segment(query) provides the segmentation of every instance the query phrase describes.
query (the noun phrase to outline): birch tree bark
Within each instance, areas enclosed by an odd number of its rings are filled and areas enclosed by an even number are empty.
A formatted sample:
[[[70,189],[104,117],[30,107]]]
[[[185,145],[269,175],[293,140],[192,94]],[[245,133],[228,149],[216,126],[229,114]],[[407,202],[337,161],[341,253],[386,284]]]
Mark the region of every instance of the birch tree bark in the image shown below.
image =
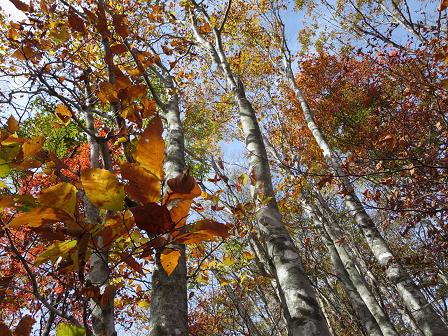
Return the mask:
[[[315,122],[314,117],[299,86],[296,81],[292,70],[291,59],[286,45],[284,42],[283,53],[284,51],[286,72],[292,88],[300,104],[306,122],[316,141],[323,153],[323,155],[329,166],[341,182],[345,189],[344,203],[354,217],[355,221],[362,231],[370,249],[374,255],[379,264],[385,268],[385,273],[389,281],[396,286],[397,290],[406,306],[416,321],[419,327],[426,336],[437,336],[448,335],[448,327],[444,324],[431,305],[417,287],[407,272],[401,265],[393,254],[386,242],[376,227],[372,219],[368,214],[357,196],[353,185],[342,168],[342,164],[340,160],[331,149],[324,136]]]
[[[315,205],[309,203],[304,200],[303,205],[305,212],[322,234],[321,237],[328,251],[333,265],[337,275],[344,287],[350,300],[355,313],[359,320],[367,335],[376,335],[381,336],[383,334],[377,322],[362,299],[350,277],[338,252],[335,246],[336,245],[323,224],[324,220],[321,214]],[[389,335],[397,335],[396,333]]]
[[[101,236],[95,242],[95,247],[90,258],[90,269],[87,278],[87,282],[94,286],[98,286],[103,293],[107,285],[110,272],[108,264],[108,251],[103,248],[103,242]],[[112,297],[103,307],[91,299],[90,302],[90,307],[92,311],[92,325],[95,336],[112,336],[116,335],[114,323],[114,301]],[[91,96],[88,78],[85,83],[85,92],[87,105],[86,114],[86,125],[89,132],[87,138],[90,149],[90,164],[91,168],[100,168],[100,159],[101,147],[95,136],[96,134],[94,124],[93,114],[90,107],[90,98]],[[83,199],[85,208],[87,221],[91,224],[98,225],[102,225],[99,213],[99,209],[90,202],[84,194]],[[110,159],[106,156],[110,153],[103,152],[103,160],[106,169],[111,170],[111,166],[109,165]]]
[[[160,257],[161,249],[156,252],[156,266],[152,278],[152,291],[150,311],[150,336],[165,336],[188,335],[188,329],[187,279],[187,271],[184,245],[175,245],[170,247],[177,249],[181,252],[177,267],[169,277],[161,265]],[[184,136],[180,115],[179,104],[177,94],[173,93],[164,109],[164,115],[168,129],[166,155],[164,170],[167,179],[173,178],[184,172],[186,168],[185,159]]]
[[[249,159],[250,169],[257,179],[253,191],[253,197],[257,206],[256,216],[258,233],[262,239],[269,258],[274,266],[280,289],[284,295],[290,319],[288,321],[289,336],[303,335],[329,335],[329,331],[318,304],[311,284],[302,267],[300,256],[294,243],[283,223],[278,208],[273,189],[269,164],[261,133],[254,109],[246,96],[243,84],[231,71],[225,55],[220,30],[208,22],[212,30],[215,42],[211,43],[202,36],[198,28],[194,11],[190,11],[190,26],[198,43],[207,51],[222,72],[227,82],[228,88],[232,93],[239,110],[240,118],[246,141],[246,147],[249,153]],[[203,14],[203,19],[208,20],[208,16],[204,9],[195,2],[191,1],[194,9]],[[231,1],[228,2],[226,17],[230,9]],[[221,28],[226,23],[224,18]]]

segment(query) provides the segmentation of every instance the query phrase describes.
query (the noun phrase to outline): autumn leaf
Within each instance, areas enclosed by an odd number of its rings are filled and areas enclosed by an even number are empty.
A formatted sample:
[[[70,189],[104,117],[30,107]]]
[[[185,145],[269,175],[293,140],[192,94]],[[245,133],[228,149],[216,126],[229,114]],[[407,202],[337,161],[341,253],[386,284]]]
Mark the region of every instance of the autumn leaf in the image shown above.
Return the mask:
[[[113,14],[112,18],[114,27],[117,34],[123,38],[126,38],[130,33],[128,25],[128,23],[126,15]]]
[[[135,158],[138,163],[160,180],[162,180],[163,176],[164,144],[162,137],[163,128],[161,119],[157,115],[150,123],[143,133],[137,145]]]
[[[45,207],[36,208],[28,212],[22,213],[15,217],[7,226],[10,228],[18,228],[22,226],[31,227],[39,227],[45,224],[52,224],[56,223],[61,222],[74,225],[73,219],[67,212],[57,208]]]
[[[219,237],[226,238],[229,236],[229,227],[221,223],[211,220],[204,219],[197,222],[188,227],[188,232],[179,235],[175,237],[175,242],[179,243],[188,244],[198,243],[199,242],[209,240],[214,240]]]
[[[63,104],[58,104],[55,109],[55,113],[58,118],[66,125],[68,124],[72,116],[72,115],[69,109]]]
[[[100,299],[100,306],[103,307],[107,307],[107,306],[113,298],[116,292],[116,287],[112,285],[107,285]]]
[[[177,266],[181,253],[177,250],[166,249],[161,253],[160,258],[160,260],[163,268],[167,274],[169,276],[170,276]]]
[[[439,5],[438,10],[441,11],[445,10],[448,6],[448,0],[441,0],[441,1]]]
[[[151,234],[160,234],[168,232],[173,229],[175,224],[171,221],[170,213],[166,206],[155,203],[149,203],[144,205],[131,208],[130,209],[134,217],[137,226],[141,229],[146,231]]]
[[[19,124],[17,120],[12,115],[8,118],[7,123],[7,128],[10,133],[14,133],[18,130],[18,126]]]
[[[74,214],[76,206],[77,199],[76,194],[77,194],[77,190],[72,184],[63,182],[56,185],[50,187],[42,191],[38,198],[41,205],[45,207],[50,207],[60,209],[64,211],[68,214],[74,218]]]
[[[8,327],[5,323],[0,321],[0,335],[5,336],[12,336],[12,333]]]
[[[25,3],[19,0],[9,0],[18,10],[26,12],[30,12],[31,11],[31,7]]]
[[[129,184],[125,185],[125,189],[131,199],[144,203],[157,202],[160,198],[161,182],[139,165],[131,163],[124,163],[121,167],[121,172],[123,179],[128,180]]]
[[[84,336],[87,334],[86,333],[85,329],[71,324],[67,324],[62,322],[57,325],[56,330],[56,336]]]
[[[170,215],[172,220],[175,225],[176,228],[180,228],[185,226],[186,222],[192,202],[192,200],[188,199],[184,200],[182,200],[173,205],[171,209],[170,210]]]
[[[113,173],[104,169],[96,168],[94,169],[90,169],[84,170],[81,174],[81,182],[86,194],[87,198],[96,206],[103,209],[114,210],[122,210],[124,205],[124,196],[125,198],[124,188]]]
[[[28,315],[25,315],[20,321],[16,327],[14,333],[15,336],[29,336],[31,332],[34,322],[35,324],[35,320],[32,316]]]
[[[75,11],[71,6],[68,12],[68,20],[69,24],[72,29],[73,30],[83,34],[85,33],[85,26],[83,21],[76,13]]]
[[[37,257],[35,262],[36,266],[38,266],[50,260],[54,261],[60,256],[66,256],[72,249],[76,247],[77,243],[77,240],[66,240],[68,241],[58,242],[54,243],[47,248],[44,252]]]
[[[29,140],[22,145],[22,149],[24,158],[29,158],[33,157],[41,151],[45,141],[45,137],[43,136],[38,136]]]

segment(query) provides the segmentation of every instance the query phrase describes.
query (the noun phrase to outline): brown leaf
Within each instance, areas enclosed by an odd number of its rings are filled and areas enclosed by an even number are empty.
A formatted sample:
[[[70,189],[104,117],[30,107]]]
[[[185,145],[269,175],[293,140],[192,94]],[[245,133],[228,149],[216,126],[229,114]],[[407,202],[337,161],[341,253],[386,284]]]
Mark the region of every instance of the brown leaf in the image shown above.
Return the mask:
[[[129,255],[125,253],[121,253],[120,255],[123,261],[134,270],[139,273],[143,275],[144,275],[143,269],[141,265],[134,259],[132,255]]]
[[[100,302],[100,306],[104,308],[108,306],[108,305],[111,301],[115,295],[116,291],[116,290],[115,286],[111,285],[107,285],[105,289],[103,294],[101,295]]]
[[[12,115],[8,118],[7,123],[7,129],[10,133],[14,133],[18,130],[18,126],[19,124],[17,120]]]
[[[16,336],[29,336],[31,332],[35,319],[29,315],[26,315],[21,319],[14,332]]]
[[[180,228],[185,226],[186,222],[192,202],[192,200],[188,199],[186,200],[182,200],[176,203],[170,210],[170,215],[172,220],[175,224],[175,228]]]
[[[82,19],[76,13],[75,11],[71,6],[68,12],[68,20],[69,24],[72,29],[73,30],[83,34],[86,32],[84,23]]]
[[[144,203],[157,202],[160,198],[161,186],[161,182],[153,175],[149,173],[143,168],[136,164],[130,163],[124,163],[121,167],[121,172],[123,179],[128,180],[129,184],[125,185],[125,189],[131,199]]]
[[[144,168],[161,180],[163,179],[163,172],[164,150],[165,146],[162,137],[163,128],[161,118],[157,115],[144,131],[137,145],[135,158],[138,163]]]
[[[12,333],[8,327],[5,323],[0,321],[0,335],[5,336],[12,336]]]
[[[445,10],[448,6],[448,0],[441,0],[441,3],[439,5],[438,10],[441,11]]]
[[[126,38],[130,33],[128,25],[128,21],[126,15],[122,14],[123,15],[116,14],[112,16],[112,17],[115,30],[118,35],[124,38]]]
[[[183,194],[188,194],[192,191],[196,184],[196,182],[194,178],[188,174],[188,171],[181,174],[174,178],[168,180],[167,183],[170,188],[173,192],[175,192]]]
[[[25,12],[29,12],[31,11],[31,7],[25,3],[19,0],[9,0],[17,9]]]
[[[166,206],[155,203],[149,203],[142,206],[134,207],[129,209],[133,215],[137,226],[141,229],[146,231],[151,234],[160,234],[168,232],[173,229],[175,224],[171,221],[170,213]]]

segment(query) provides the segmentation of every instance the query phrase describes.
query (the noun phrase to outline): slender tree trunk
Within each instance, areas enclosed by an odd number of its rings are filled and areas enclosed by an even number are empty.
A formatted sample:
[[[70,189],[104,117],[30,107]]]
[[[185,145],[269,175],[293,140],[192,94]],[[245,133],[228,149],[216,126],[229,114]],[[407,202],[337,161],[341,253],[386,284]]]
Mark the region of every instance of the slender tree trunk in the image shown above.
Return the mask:
[[[327,231],[327,227],[323,224],[324,220],[315,205],[311,205],[305,201],[304,204],[304,209],[310,219],[311,219],[322,234],[321,237],[328,250],[331,260],[337,275],[345,289],[351,302],[354,311],[367,335],[383,336],[383,335],[377,322],[364,302],[351,279],[337,250],[333,239]],[[396,333],[390,335],[397,335]]]
[[[156,252],[156,266],[152,278],[152,291],[150,311],[150,326],[151,324],[150,336],[165,336],[188,335],[188,315],[187,292],[187,271],[184,245],[169,246],[178,249],[181,253],[177,267],[169,277],[162,267],[160,260],[161,249]],[[164,114],[168,131],[165,167],[165,174],[167,179],[173,178],[184,172],[186,168],[185,159],[184,137],[177,97],[173,96],[168,103]]]
[[[316,141],[321,149],[324,157],[336,176],[339,178],[345,189],[344,201],[346,206],[354,216],[356,222],[361,229],[371,250],[379,264],[385,268],[385,272],[389,281],[395,285],[404,303],[415,319],[419,327],[426,336],[439,336],[448,335],[448,327],[444,324],[431,305],[417,287],[407,272],[400,264],[379,232],[370,216],[369,216],[356,194],[353,185],[343,170],[340,160],[332,151],[327,142],[323,134],[315,122],[311,111],[300,88],[295,80],[292,70],[290,61],[287,63],[288,76],[296,96],[301,106],[305,120]]]
[[[90,259],[90,268],[87,277],[87,282],[94,286],[98,286],[102,293],[107,285],[110,272],[108,265],[108,251],[103,248],[103,243],[101,235],[95,242],[95,247]],[[116,335],[114,324],[114,300],[110,299],[103,307],[93,300],[90,300],[90,307],[92,311],[92,325],[95,336],[111,336]],[[100,158],[101,146],[95,138],[95,131],[93,115],[90,106],[90,100],[91,94],[89,88],[89,82],[87,78],[85,85],[85,89],[87,105],[86,114],[86,125],[89,132],[87,138],[90,149],[90,168],[100,168]],[[91,203],[84,194],[83,197],[87,221],[92,224],[101,225],[101,221],[98,208]],[[103,161],[107,170],[112,168],[108,166],[109,160],[108,153],[103,152]]]
[[[284,316],[290,316],[288,323],[289,335],[293,336],[306,335],[329,335],[329,331],[318,304],[310,281],[303,270],[301,259],[297,249],[291,237],[283,224],[274,194],[269,164],[262,136],[256,116],[255,111],[246,96],[242,82],[232,73],[226,59],[223,49],[219,30],[212,28],[216,39],[214,46],[203,38],[193,20],[191,26],[199,43],[208,51],[222,71],[237,104],[244,135],[246,139],[246,147],[249,153],[249,163],[252,174],[257,178],[253,190],[253,197],[257,205],[256,218],[258,224],[256,228],[269,258],[273,265],[280,289],[284,296],[288,311]]]
[[[344,238],[338,223],[322,196],[317,192],[317,199],[320,206],[315,208],[322,220],[323,225],[335,248],[352,282],[360,296],[377,322],[382,332],[386,336],[398,336],[398,334],[387,315],[381,307],[368,287],[364,279],[358,271],[352,258],[348,253],[344,246],[343,240]],[[322,211],[318,209],[322,207]]]

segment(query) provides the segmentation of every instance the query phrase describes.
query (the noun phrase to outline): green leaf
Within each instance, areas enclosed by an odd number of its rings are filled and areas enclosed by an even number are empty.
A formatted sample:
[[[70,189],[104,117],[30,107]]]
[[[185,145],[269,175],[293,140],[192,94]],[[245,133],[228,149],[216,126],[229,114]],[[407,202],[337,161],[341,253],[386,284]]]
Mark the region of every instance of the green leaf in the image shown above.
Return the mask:
[[[62,323],[62,322],[57,325],[56,332],[56,336],[85,336],[86,332],[84,328],[78,327],[70,324]]]

